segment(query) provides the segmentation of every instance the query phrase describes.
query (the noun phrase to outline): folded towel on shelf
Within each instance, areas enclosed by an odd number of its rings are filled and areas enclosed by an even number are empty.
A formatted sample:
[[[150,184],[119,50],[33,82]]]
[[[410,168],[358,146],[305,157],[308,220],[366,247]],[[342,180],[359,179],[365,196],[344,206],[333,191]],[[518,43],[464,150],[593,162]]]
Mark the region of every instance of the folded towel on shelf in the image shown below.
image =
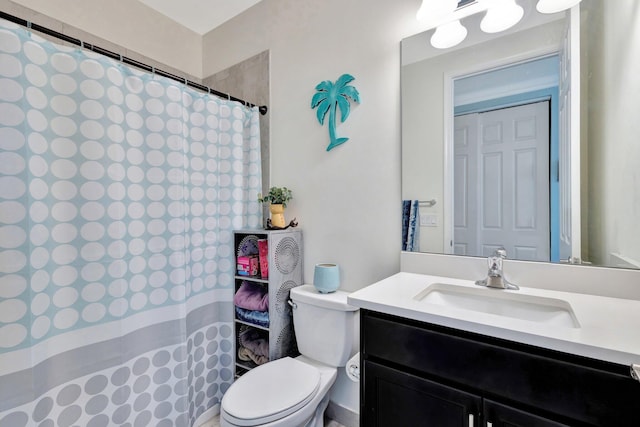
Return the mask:
[[[243,321],[264,327],[269,327],[269,313],[261,311],[247,310],[237,306],[235,308],[237,318]]]
[[[245,347],[240,346],[238,350],[238,358],[243,361],[251,361],[258,365],[261,365],[269,361],[268,356],[257,355],[249,349]]]
[[[267,339],[256,329],[243,325],[240,330],[238,338],[240,345],[248,349],[257,356],[262,356],[269,357],[269,344]]]
[[[260,311],[264,312],[268,311],[269,301],[269,296],[266,287],[256,283],[245,281],[244,280],[234,296],[234,304],[237,306],[247,310]]]

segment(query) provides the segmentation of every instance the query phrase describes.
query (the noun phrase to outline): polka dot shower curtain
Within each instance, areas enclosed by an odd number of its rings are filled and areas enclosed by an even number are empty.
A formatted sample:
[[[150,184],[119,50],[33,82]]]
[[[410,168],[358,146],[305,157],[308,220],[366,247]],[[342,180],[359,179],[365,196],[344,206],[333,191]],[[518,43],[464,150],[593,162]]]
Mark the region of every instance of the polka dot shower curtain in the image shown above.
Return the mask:
[[[0,426],[193,426],[198,417],[217,404],[232,380],[233,228],[258,228],[261,213],[256,198],[261,185],[258,110],[196,92],[179,83],[134,69],[93,53],[56,45],[6,21],[0,21]]]

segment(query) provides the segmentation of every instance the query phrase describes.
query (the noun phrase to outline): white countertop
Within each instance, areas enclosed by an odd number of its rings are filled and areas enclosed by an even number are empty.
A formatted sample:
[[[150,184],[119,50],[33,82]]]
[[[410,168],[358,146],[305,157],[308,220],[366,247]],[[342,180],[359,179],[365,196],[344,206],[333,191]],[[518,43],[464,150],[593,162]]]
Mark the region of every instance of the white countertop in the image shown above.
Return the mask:
[[[640,364],[640,301],[522,287],[518,291],[485,289],[489,292],[513,292],[534,296],[559,299],[569,302],[580,324],[579,328],[560,328],[519,319],[426,303],[413,298],[433,283],[441,283],[481,289],[471,281],[419,274],[401,272],[350,294],[348,298],[349,304],[357,307],[439,325],[592,358],[627,365]]]

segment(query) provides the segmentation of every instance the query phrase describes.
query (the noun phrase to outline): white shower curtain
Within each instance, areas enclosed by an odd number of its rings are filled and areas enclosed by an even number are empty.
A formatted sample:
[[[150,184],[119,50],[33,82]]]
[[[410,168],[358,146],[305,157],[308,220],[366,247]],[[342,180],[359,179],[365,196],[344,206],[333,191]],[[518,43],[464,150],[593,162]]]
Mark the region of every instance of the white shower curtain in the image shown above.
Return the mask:
[[[232,295],[234,270],[232,229],[259,227],[262,217],[257,195],[261,186],[258,112],[236,103],[210,97],[171,80],[135,70],[91,52],[55,45],[0,19],[0,427],[45,426],[192,426],[199,415],[218,403],[233,379]]]

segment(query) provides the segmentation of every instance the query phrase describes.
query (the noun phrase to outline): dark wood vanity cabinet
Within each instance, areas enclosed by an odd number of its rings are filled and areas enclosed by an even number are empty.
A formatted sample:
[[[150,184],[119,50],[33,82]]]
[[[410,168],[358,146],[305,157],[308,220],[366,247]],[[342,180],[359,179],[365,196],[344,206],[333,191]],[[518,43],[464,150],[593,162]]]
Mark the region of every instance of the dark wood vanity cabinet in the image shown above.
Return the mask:
[[[640,427],[640,384],[631,378],[628,367],[550,350],[365,310],[361,310],[361,402],[360,423],[362,427],[455,427],[550,427],[573,426]]]
[[[364,360],[364,371],[366,375],[366,384],[364,390],[365,400],[373,405],[367,405],[367,413],[361,412],[362,426],[409,426],[428,425],[442,427],[460,427],[469,425],[469,421],[479,413],[481,405],[481,400],[479,396],[450,387],[395,369],[379,364]],[[427,424],[415,424],[419,421]]]

